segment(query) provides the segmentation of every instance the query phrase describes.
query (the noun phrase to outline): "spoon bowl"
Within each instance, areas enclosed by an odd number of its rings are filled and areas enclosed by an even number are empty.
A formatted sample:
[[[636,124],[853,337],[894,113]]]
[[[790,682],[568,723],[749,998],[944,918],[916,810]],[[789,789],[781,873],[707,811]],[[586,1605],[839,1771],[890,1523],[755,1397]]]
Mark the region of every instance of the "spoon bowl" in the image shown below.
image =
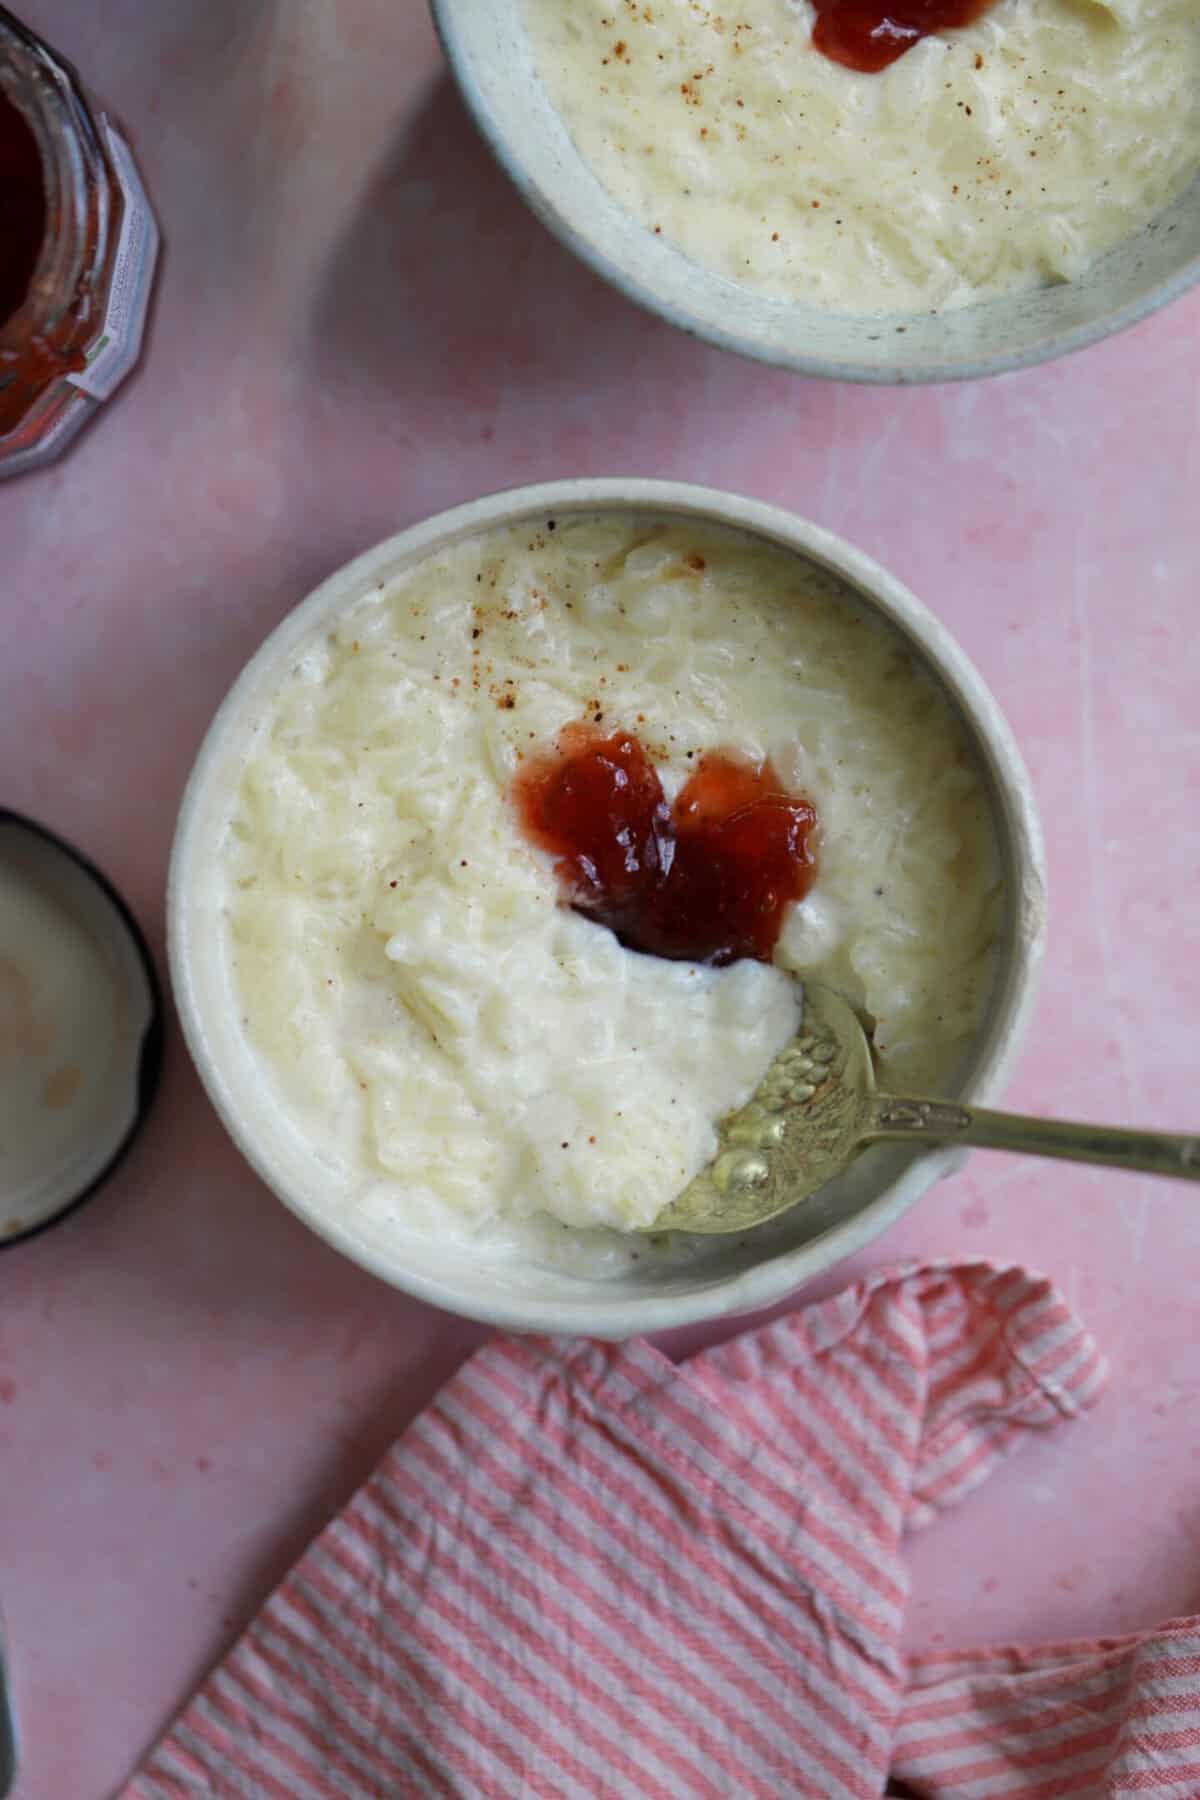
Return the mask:
[[[1088,1162],[1200,1182],[1200,1138],[1048,1120],[933,1099],[893,1096],[877,1090],[870,1039],[852,1005],[830,987],[806,982],[801,1030],[777,1055],[750,1101],[721,1121],[718,1155],[655,1220],[651,1230],[718,1235],[744,1232],[793,1208],[826,1184],[868,1143],[885,1139],[919,1141],[931,1146],[950,1142]]]

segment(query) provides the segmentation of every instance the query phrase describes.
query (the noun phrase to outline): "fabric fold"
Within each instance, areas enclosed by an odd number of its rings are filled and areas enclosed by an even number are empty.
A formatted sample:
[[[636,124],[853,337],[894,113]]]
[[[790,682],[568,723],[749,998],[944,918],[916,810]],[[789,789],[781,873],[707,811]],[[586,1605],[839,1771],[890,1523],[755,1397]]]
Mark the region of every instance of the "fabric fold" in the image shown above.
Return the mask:
[[[926,1800],[1064,1800],[1150,1793],[1157,1800],[1194,1800],[1200,1792],[1200,1620],[1191,1617],[1122,1638],[1072,1642],[1030,1650],[1013,1647],[912,1659],[907,1694],[897,1723],[893,1771]]]

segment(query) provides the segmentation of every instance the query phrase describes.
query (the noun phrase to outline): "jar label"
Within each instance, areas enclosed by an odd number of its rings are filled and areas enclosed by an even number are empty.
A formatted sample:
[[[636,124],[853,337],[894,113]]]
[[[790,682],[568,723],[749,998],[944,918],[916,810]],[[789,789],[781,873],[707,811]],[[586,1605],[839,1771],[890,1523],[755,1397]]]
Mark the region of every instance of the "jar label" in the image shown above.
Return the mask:
[[[158,228],[129,147],[106,118],[100,124],[121,188],[123,203],[121,224],[103,325],[83,371],[69,375],[67,380],[95,400],[106,400],[131,371],[139,356],[159,244]]]

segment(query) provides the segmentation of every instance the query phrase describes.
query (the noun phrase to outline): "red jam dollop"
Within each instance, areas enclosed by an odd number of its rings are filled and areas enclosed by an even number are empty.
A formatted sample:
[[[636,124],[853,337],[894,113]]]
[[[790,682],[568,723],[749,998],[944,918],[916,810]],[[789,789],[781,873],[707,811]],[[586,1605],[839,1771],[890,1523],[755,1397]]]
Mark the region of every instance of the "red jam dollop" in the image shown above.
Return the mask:
[[[556,858],[556,873],[571,906],[610,928],[626,948],[667,958],[722,966],[743,958],[771,961],[787,905],[805,896],[816,873],[811,840],[817,817],[811,803],[787,793],[769,760],[758,766],[724,751],[705,754],[672,805],[666,801],[657,772],[640,740],[623,730],[606,736],[582,723],[564,729],[552,754],[527,760],[514,782],[514,800],[527,837]]]
[[[28,293],[46,235],[47,217],[45,186],[39,149],[29,124],[14,104],[0,90],[0,327],[18,311]]]
[[[878,72],[895,61],[924,37],[945,30],[967,26],[988,10],[994,0],[895,0],[891,5],[885,0],[815,0],[816,19],[812,43],[828,58],[862,73]]]

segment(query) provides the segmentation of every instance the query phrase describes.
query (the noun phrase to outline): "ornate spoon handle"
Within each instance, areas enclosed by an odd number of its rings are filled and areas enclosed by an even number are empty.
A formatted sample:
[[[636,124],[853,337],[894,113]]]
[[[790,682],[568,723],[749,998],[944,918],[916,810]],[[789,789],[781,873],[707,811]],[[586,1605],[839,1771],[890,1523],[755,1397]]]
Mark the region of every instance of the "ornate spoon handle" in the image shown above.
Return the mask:
[[[863,1138],[961,1144],[1104,1165],[1170,1177],[1200,1181],[1200,1137],[1045,1119],[991,1110],[965,1104],[875,1094],[862,1132]]]

